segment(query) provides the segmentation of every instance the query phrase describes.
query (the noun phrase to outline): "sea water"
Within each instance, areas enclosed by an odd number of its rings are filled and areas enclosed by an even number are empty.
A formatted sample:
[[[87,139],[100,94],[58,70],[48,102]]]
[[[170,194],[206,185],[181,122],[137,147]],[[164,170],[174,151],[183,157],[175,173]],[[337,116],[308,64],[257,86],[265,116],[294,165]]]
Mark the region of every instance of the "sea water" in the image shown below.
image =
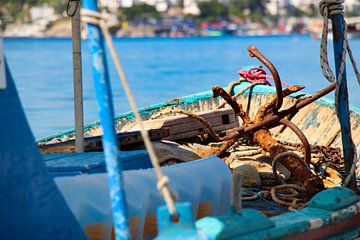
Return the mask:
[[[253,37],[181,38],[156,38],[114,39],[115,46],[136,99],[138,106],[142,107],[174,98],[210,89],[215,85],[225,86],[230,82],[239,78],[237,72],[242,66],[260,64],[256,59],[249,57],[246,47],[250,45],[256,46],[266,57],[272,61],[278,70],[281,80],[289,84],[301,84],[306,86],[305,92],[313,93],[328,85],[328,81],[323,77],[320,68],[320,41],[312,39],[309,35],[290,35],[288,36]],[[37,138],[74,127],[73,107],[72,58],[71,38],[30,38],[28,39],[5,39],[4,43],[6,59],[16,83],[27,117],[34,133]],[[91,61],[87,41],[82,41],[82,47],[84,102],[84,112],[85,122],[95,121],[99,118],[92,77]],[[131,110],[111,59],[108,60],[116,114]],[[352,71],[349,64],[347,65],[350,99],[350,103],[356,107],[360,107],[360,88]],[[360,63],[360,40],[356,39],[349,41],[356,59]],[[330,66],[333,66],[332,45],[329,41],[329,54]],[[326,96],[333,99],[333,93]]]

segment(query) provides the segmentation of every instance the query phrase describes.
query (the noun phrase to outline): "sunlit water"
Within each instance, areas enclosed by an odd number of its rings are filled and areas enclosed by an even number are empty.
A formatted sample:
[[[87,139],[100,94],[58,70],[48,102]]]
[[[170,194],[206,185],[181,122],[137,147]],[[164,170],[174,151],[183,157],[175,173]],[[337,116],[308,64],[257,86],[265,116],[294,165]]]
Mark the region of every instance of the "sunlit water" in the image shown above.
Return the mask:
[[[230,81],[238,79],[237,71],[244,65],[257,65],[258,61],[249,57],[245,48],[249,45],[254,45],[276,65],[282,80],[289,84],[302,84],[306,86],[305,92],[313,93],[329,84],[322,75],[319,66],[319,40],[314,40],[307,36],[284,36],[282,37],[235,37],[213,38],[187,38],[115,39],[116,48],[139,106],[145,106],[173,98],[211,89],[213,85],[227,85]],[[5,49],[6,57],[20,94],[29,122],[36,137],[41,137],[73,127],[73,106],[72,57],[71,39],[48,39],[5,39]],[[90,56],[87,43],[83,41],[83,58],[84,100],[85,121],[90,122],[98,119],[97,106],[92,79]],[[111,79],[115,104],[116,114],[130,110],[113,64],[109,61]],[[348,64],[348,75],[351,104],[360,108],[360,89]],[[351,45],[356,58],[360,63],[360,40],[351,40]],[[330,53],[331,67],[333,56]],[[333,52],[330,45],[329,52]]]

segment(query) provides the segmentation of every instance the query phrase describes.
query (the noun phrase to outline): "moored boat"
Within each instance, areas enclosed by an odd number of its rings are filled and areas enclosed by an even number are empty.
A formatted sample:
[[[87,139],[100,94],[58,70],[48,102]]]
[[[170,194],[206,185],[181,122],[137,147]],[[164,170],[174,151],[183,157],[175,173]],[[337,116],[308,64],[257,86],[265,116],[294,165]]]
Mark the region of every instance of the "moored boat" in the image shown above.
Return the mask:
[[[171,100],[166,102],[117,116],[113,122],[111,95],[103,52],[102,36],[98,25],[102,25],[95,1],[84,1],[85,7],[89,10],[88,17],[94,17],[89,24],[89,38],[93,55],[95,85],[100,108],[100,121],[85,126],[85,153],[75,153],[75,131],[71,130],[39,140],[36,146],[22,109],[10,71],[6,68],[6,77],[1,79],[0,99],[4,107],[0,120],[6,128],[0,138],[1,146],[0,150],[2,166],[0,191],[4,200],[1,210],[1,228],[0,235],[2,239],[16,239],[22,237],[48,239],[81,239],[87,237],[91,239],[133,238],[138,239],[154,238],[163,239],[317,239],[321,238],[354,239],[360,235],[360,201],[353,177],[356,161],[355,156],[350,170],[345,148],[343,154],[340,149],[346,136],[341,134],[345,119],[338,123],[335,105],[330,101],[319,98],[337,88],[335,83],[312,95],[299,92],[304,86],[289,86],[283,90],[275,68],[255,47],[249,47],[250,54],[255,56],[269,68],[275,82],[275,87],[268,86],[263,68],[253,67],[240,72],[240,80],[229,84],[227,91],[217,85],[210,91]],[[353,135],[356,156],[360,143],[360,112],[353,107],[349,115],[352,126],[348,133]],[[154,141],[152,147],[147,146],[147,135],[143,133],[143,126],[148,130],[148,137]],[[168,208],[163,207],[162,193]],[[46,154],[40,155],[37,147]],[[160,168],[159,164],[172,166]],[[138,121],[138,112],[143,121]],[[155,162],[151,151],[156,155]],[[108,40],[106,30],[102,29]]]
[[[286,207],[259,197],[254,201],[243,201],[244,207],[261,210],[265,215],[249,211],[249,219],[253,216],[256,221],[263,221],[264,225],[258,228],[254,227],[251,231],[241,230],[235,230],[245,228],[236,220],[230,234],[225,234],[220,227],[214,237],[225,236],[229,238],[250,239],[262,239],[284,237],[293,237],[315,239],[337,235],[354,236],[360,232],[359,227],[348,223],[358,221],[359,197],[345,188],[335,186],[341,183],[334,181],[329,184],[335,187],[317,195],[308,203],[308,207],[296,212],[290,212]],[[172,145],[176,150],[165,150],[172,158],[162,161],[166,166],[169,160],[186,163],[170,167],[174,172],[181,171],[185,167],[193,168],[194,175],[188,176],[184,173],[183,178],[192,178],[192,185],[200,184],[196,179],[201,178],[200,172],[206,171],[207,175],[215,174],[217,179],[221,182],[221,176],[225,174],[228,184],[230,176],[226,169],[218,167],[213,169],[203,166],[197,172],[195,166],[206,160],[208,165],[216,159],[196,160],[192,159],[191,153],[184,157],[184,151],[194,151],[195,158],[200,158],[201,153],[197,153],[194,149],[183,150],[176,154],[182,143],[186,142],[188,147],[191,143],[196,146],[199,136],[208,134],[206,128],[195,120],[179,116],[164,117],[162,121],[150,119],[173,109],[181,109],[201,113],[210,121],[222,123],[222,131],[231,129],[242,124],[231,109],[220,110],[216,109],[223,100],[219,98],[213,98],[211,90],[193,95],[179,98],[140,109],[145,125],[158,127],[150,130],[164,133],[161,137],[157,138],[160,143]],[[41,150],[49,154],[44,155],[48,167],[53,176],[66,175],[76,176],[76,181],[65,179],[56,180],[69,203],[74,202],[69,185],[77,191],[83,186],[87,189],[97,189],[96,196],[106,196],[106,187],[101,188],[96,185],[105,186],[105,163],[103,155],[94,151],[101,150],[100,139],[95,140],[99,143],[95,145],[92,139],[101,134],[101,127],[98,121],[85,126],[85,133],[91,141],[85,140],[85,149],[90,152],[82,154],[71,153],[75,148],[73,138],[74,134],[73,130],[37,140]],[[334,105],[330,100],[322,98],[304,108],[292,120],[304,133],[315,151],[312,153],[314,162],[319,159],[319,151],[329,152],[323,157],[333,158],[333,164],[342,165],[336,157],[332,156],[341,146],[340,127],[337,121]],[[119,133],[120,143],[124,138],[122,147],[128,149],[123,157],[124,170],[130,170],[129,175],[141,175],[148,170],[140,170],[151,166],[149,158],[142,146],[141,140],[135,141],[126,140],[127,133],[130,138],[137,133],[133,115],[130,111],[116,117],[116,128]],[[241,94],[237,99],[249,112],[249,116],[255,116],[258,106],[271,100],[276,94],[275,88],[267,85],[257,85]],[[259,147],[253,146],[249,149],[244,146],[234,151],[233,160],[227,163],[230,168],[240,167],[242,161],[251,164],[256,161],[266,165],[270,162],[259,159],[268,158],[267,154],[262,154]],[[131,225],[133,236],[141,237],[141,232],[148,237],[156,237],[157,230],[149,230],[155,221],[155,213],[154,209],[141,219],[135,215],[129,215],[137,224]],[[191,198],[186,201],[191,201],[194,205],[200,207],[193,213],[197,217],[223,212],[230,209],[230,204],[220,212],[217,205],[209,200],[205,202],[198,202],[195,192],[190,188],[183,191]],[[290,150],[301,143],[291,130],[279,126],[270,130],[280,142],[293,143],[288,145]],[[352,108],[351,113],[352,131],[358,152],[360,147],[359,130],[360,115],[356,108]],[[211,231],[206,227],[216,223],[219,227],[224,219],[220,219],[208,217],[199,221],[196,226],[207,231]],[[303,92],[298,92],[284,99],[284,108],[292,106],[300,96],[305,97]],[[91,234],[95,229],[105,229],[102,222],[93,222],[86,227]],[[233,94],[235,95],[251,84],[247,81],[243,81],[234,87]],[[170,180],[181,184],[184,179],[170,175]],[[219,188],[214,195],[219,197],[222,191],[230,192],[229,185],[226,190]],[[138,201],[146,209],[146,204],[134,199],[128,199],[129,206],[134,201]],[[105,222],[111,221],[109,204],[107,204],[108,218]],[[171,122],[178,121],[186,121],[180,124],[171,127]],[[214,119],[205,115],[210,111],[214,115],[218,112]],[[203,148],[212,149],[210,144],[202,144]],[[186,124],[191,127],[178,129],[181,124]],[[158,145],[155,150],[161,152],[165,149]],[[341,203],[337,203],[330,198],[339,198]],[[258,189],[252,194],[261,196]],[[139,222],[145,223],[139,231]],[[125,171],[125,184],[129,176]],[[143,196],[148,195],[142,187]],[[272,175],[271,169],[264,172]],[[345,212],[349,212],[349,216],[345,218]],[[256,225],[252,222],[248,227]],[[230,201],[229,195],[225,201]],[[165,125],[161,131],[161,124]],[[295,150],[300,154],[302,150]],[[151,186],[156,187],[154,181]],[[340,219],[333,216],[342,216]],[[90,193],[83,192],[85,196]],[[165,127],[170,126],[170,131]],[[267,180],[263,177],[263,183]],[[233,216],[227,216],[230,220]],[[232,122],[236,119],[237,123]]]

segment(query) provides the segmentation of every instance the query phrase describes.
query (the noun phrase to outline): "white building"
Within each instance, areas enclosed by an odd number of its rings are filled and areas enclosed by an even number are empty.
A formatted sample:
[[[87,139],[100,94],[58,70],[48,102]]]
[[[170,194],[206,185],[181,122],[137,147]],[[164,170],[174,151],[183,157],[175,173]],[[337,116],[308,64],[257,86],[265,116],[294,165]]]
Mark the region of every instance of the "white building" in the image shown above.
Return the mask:
[[[99,3],[101,7],[106,7],[110,9],[118,9],[121,5],[121,1],[119,0],[99,0]],[[133,0],[129,0],[131,1]]]
[[[295,7],[300,9],[304,11],[308,10],[310,6],[314,6],[314,7],[318,8],[319,4],[320,1],[318,0],[291,0],[290,3]]]
[[[200,14],[200,9],[198,8],[197,1],[195,0],[184,0],[183,5],[184,3],[183,13],[185,14],[194,15],[196,16]]]
[[[320,0],[268,0],[267,6],[266,4],[267,9],[271,15],[285,15],[288,7],[293,6],[304,11],[310,10],[309,9],[309,7],[313,7],[318,8]],[[346,11],[350,11],[359,10],[360,8],[360,2],[357,0],[345,0],[344,4],[345,10]]]
[[[156,7],[157,11],[162,12],[166,11],[170,7],[178,4],[180,0],[100,0],[100,5],[111,9],[126,8],[131,7],[135,4],[142,3]],[[293,6],[300,9],[304,11],[308,10],[310,6],[317,8],[319,4],[320,0],[268,0],[266,6],[267,9],[271,15],[286,15],[287,11],[289,7]],[[198,2],[203,1],[210,1],[208,0],[183,0],[184,5],[183,14],[199,15],[200,11],[198,7]],[[346,0],[344,4],[346,11],[360,10],[360,0]],[[229,0],[217,0],[220,2],[226,4]],[[42,11],[50,11],[49,9],[45,9]]]
[[[30,8],[30,16],[32,21],[35,22],[44,20],[51,21],[56,20],[58,17],[55,12],[55,10],[54,8],[49,6],[46,4],[45,4],[41,6],[35,6]]]
[[[268,0],[266,7],[268,11],[271,15],[282,15],[286,14],[286,9],[289,4],[290,4],[290,0]]]
[[[344,4],[345,8],[345,11],[359,11],[360,9],[360,1],[356,0],[346,0]]]

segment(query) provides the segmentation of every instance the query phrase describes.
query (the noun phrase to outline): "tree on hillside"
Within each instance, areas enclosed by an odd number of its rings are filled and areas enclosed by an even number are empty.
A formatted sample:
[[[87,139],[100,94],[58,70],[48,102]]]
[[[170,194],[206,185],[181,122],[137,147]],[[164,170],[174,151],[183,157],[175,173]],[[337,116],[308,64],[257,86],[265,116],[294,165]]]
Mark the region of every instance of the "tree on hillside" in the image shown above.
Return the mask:
[[[125,8],[121,9],[121,15],[126,17],[127,20],[141,19],[152,18],[157,18],[160,16],[159,12],[157,12],[155,7],[150,5],[144,4],[136,4],[129,8]]]
[[[0,28],[5,29],[7,24],[11,23],[16,21],[25,23],[30,21],[30,8],[34,6],[39,6],[44,4],[48,4],[49,6],[54,7],[56,13],[61,14],[66,10],[67,0],[0,0]]]
[[[216,0],[210,0],[212,1],[200,2],[199,1],[198,6],[200,10],[200,18],[205,19],[211,21],[216,21],[228,17],[228,9],[221,3]]]
[[[266,10],[265,6],[266,2],[266,0],[229,0],[229,11],[231,15],[243,17],[247,11],[249,13],[250,17],[260,17],[260,18],[265,15]]]

